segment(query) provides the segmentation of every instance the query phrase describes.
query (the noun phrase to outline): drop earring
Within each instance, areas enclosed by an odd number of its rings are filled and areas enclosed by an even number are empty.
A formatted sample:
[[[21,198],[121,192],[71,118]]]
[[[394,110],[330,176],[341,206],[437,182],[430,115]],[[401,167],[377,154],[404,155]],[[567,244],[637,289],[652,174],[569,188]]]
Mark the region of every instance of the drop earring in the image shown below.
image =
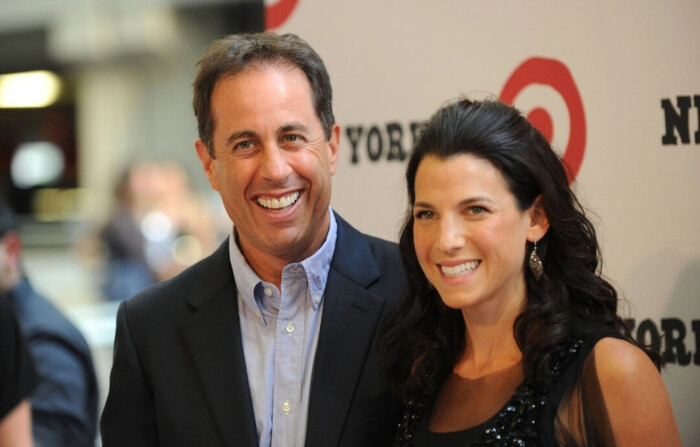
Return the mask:
[[[536,280],[539,281],[543,274],[543,264],[540,258],[537,253],[536,239],[533,243],[533,249],[529,257],[529,266],[532,273]]]

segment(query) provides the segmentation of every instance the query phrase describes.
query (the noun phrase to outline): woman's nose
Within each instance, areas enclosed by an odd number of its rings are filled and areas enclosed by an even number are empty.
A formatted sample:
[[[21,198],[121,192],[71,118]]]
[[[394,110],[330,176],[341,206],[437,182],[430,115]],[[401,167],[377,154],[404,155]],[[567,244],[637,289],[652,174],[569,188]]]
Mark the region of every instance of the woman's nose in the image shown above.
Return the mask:
[[[443,219],[439,228],[438,249],[446,253],[450,253],[464,246],[465,237],[463,225],[456,221],[456,219],[451,217]]]

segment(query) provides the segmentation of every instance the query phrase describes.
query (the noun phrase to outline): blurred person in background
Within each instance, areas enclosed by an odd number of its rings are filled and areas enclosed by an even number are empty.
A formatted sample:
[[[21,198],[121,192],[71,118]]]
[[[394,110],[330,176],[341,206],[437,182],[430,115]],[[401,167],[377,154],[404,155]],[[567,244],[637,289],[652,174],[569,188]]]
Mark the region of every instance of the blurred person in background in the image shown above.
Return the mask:
[[[98,395],[96,379],[89,347],[81,333],[54,305],[34,291],[23,269],[22,262],[22,244],[14,214],[5,203],[0,202],[0,290],[1,300],[8,303],[14,312],[36,368],[37,378],[36,386],[29,397],[32,408],[32,426],[35,445],[39,447],[86,447],[94,445],[96,434],[97,404]]]
[[[119,301],[127,298],[140,291],[155,281],[155,275],[150,268],[146,259],[145,250],[146,241],[139,225],[141,208],[139,200],[143,195],[139,188],[143,175],[143,166],[138,164],[131,164],[119,177],[114,188],[114,206],[107,222],[101,230],[99,236],[105,257],[104,277],[101,286],[103,293],[108,300]]]
[[[32,447],[31,412],[28,396],[35,384],[35,374],[33,365],[12,310],[4,299],[0,299],[0,447]],[[4,249],[0,246],[0,262],[4,255]]]
[[[117,181],[114,190],[115,203],[109,219],[100,232],[100,238],[106,262],[102,290],[108,300],[121,301],[137,293],[154,282],[170,278],[202,258],[204,254],[212,250],[218,242],[215,220],[205,201],[195,195],[190,186],[188,177],[181,164],[173,160],[157,161],[139,161],[131,163]]]

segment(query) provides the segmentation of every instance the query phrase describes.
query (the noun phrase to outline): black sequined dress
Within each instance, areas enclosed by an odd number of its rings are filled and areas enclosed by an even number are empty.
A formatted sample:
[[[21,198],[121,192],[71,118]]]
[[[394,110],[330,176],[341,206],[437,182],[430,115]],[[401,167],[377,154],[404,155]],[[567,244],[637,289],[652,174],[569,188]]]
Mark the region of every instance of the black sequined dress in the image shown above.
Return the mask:
[[[522,381],[505,405],[485,422],[457,432],[437,433],[429,430],[428,423],[432,410],[432,401],[425,404],[410,402],[396,436],[393,446],[435,447],[518,446],[584,446],[615,445],[595,372],[592,350],[597,341],[605,337],[621,337],[609,328],[597,328],[585,336],[570,340],[557,349],[550,377],[546,383],[536,386],[526,380]],[[480,405],[476,402],[469,405]]]

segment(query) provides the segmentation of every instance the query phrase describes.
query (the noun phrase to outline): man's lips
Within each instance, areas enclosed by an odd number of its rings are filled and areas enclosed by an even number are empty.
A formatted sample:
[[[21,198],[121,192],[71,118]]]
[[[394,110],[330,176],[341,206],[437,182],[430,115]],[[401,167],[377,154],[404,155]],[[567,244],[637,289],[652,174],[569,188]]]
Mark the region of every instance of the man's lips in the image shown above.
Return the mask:
[[[278,198],[267,197],[263,196],[258,197],[254,200],[263,208],[275,210],[285,208],[295,203],[299,199],[300,193],[298,190]]]

